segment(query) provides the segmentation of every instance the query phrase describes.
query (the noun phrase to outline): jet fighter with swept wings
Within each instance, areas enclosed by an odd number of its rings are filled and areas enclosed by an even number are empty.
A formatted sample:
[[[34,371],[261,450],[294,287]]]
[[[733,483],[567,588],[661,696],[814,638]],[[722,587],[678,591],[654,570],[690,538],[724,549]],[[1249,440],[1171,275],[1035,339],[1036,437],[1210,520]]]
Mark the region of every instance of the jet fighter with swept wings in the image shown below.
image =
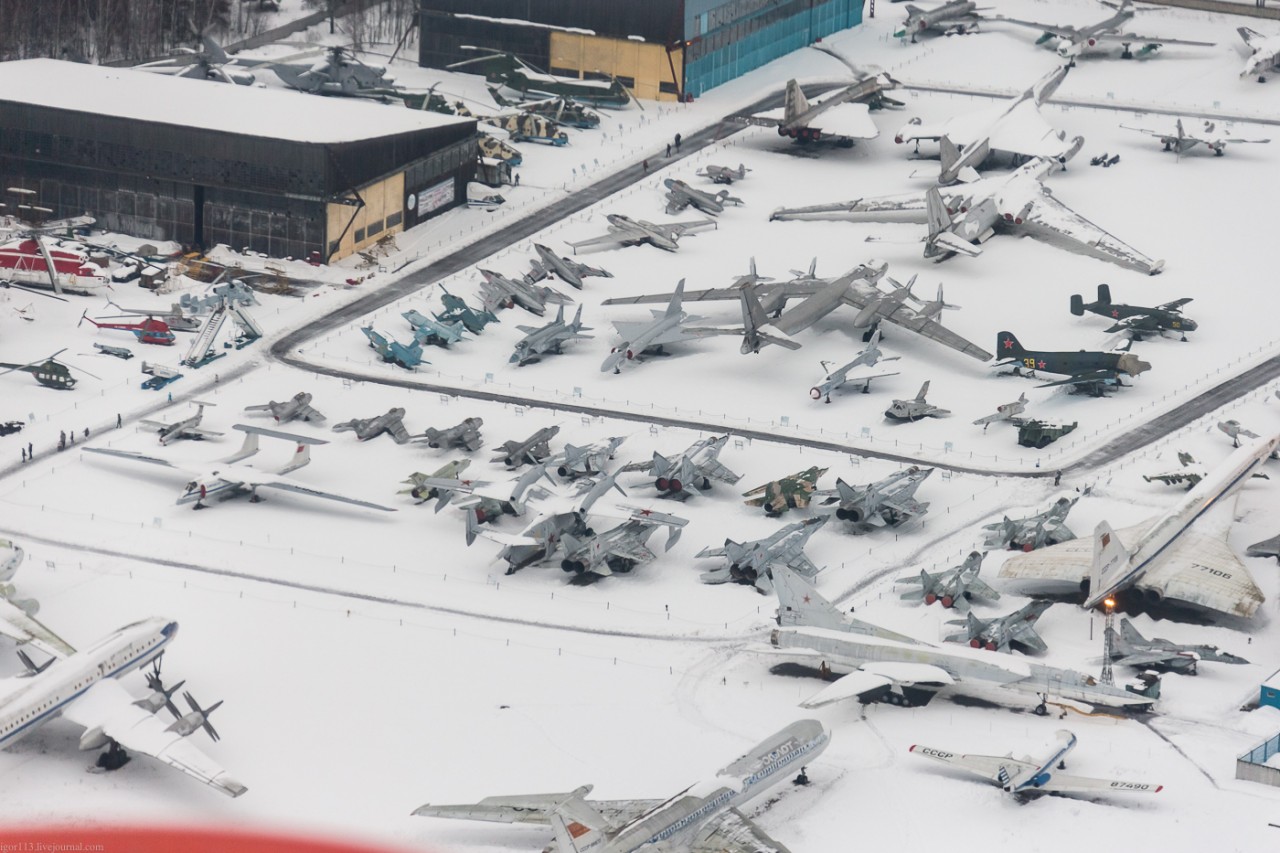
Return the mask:
[[[442,430],[434,428],[427,428],[421,436],[413,437],[417,441],[424,441],[430,448],[451,447],[457,447],[472,451],[478,450],[484,443],[479,430],[483,424],[483,419],[478,417],[469,417],[457,424]]]
[[[745,179],[746,173],[752,170],[741,164],[735,169],[729,167],[710,164],[695,173],[701,177],[706,177],[716,184],[731,184],[736,180]]]
[[[700,580],[705,583],[714,584],[729,582],[754,585],[759,592],[767,594],[773,590],[772,565],[777,564],[785,565],[797,574],[808,579],[814,578],[820,570],[804,552],[804,547],[815,532],[826,524],[830,517],[808,519],[782,527],[767,537],[741,543],[727,537],[721,547],[705,547],[694,556],[698,558],[726,557],[727,564],[700,574]]]
[[[631,514],[621,524],[601,532],[585,531],[581,534],[566,533],[561,539],[563,554],[561,570],[573,574],[575,583],[584,583],[616,573],[629,573],[636,565],[653,560],[656,556],[646,542],[659,527],[666,527],[667,533],[664,550],[669,551],[677,542],[688,519],[640,507],[620,506]]]
[[[391,437],[396,444],[405,444],[411,439],[403,420],[405,409],[401,407],[394,407],[385,414],[365,419],[356,419],[336,424],[331,429],[336,432],[354,432],[359,441],[366,441],[385,433]]]
[[[550,492],[534,485],[547,474],[543,465],[535,465],[514,480],[497,483],[458,478],[458,473],[427,477],[413,475],[414,488],[410,492],[420,502],[434,498],[437,502],[434,511],[438,513],[457,496],[462,495],[453,505],[468,512],[468,525],[473,517],[475,523],[495,522],[504,515],[518,517],[524,515],[529,499],[541,499],[550,496]],[[474,539],[474,534],[468,529],[467,539],[469,545]]]
[[[518,468],[526,464],[537,465],[545,461],[550,455],[549,441],[560,432],[558,424],[540,429],[524,440],[508,440],[498,447],[498,454],[489,460],[494,463],[500,462],[509,468]]]
[[[666,197],[667,201],[666,213],[670,215],[678,213],[691,206],[703,213],[714,216],[723,212],[726,204],[742,205],[744,201],[731,195],[727,189],[712,193],[692,187],[682,180],[667,178],[662,183],[667,189]]]
[[[705,491],[710,490],[712,478],[733,485],[741,477],[719,462],[718,456],[730,438],[728,434],[718,437],[710,437],[696,441],[678,456],[670,459],[655,451],[651,461],[631,463],[621,468],[620,472],[646,472],[655,477],[655,485],[661,496],[682,500],[696,493],[690,489]]]
[[[583,289],[585,277],[592,276],[613,278],[612,273],[602,268],[593,267],[556,254],[547,246],[535,243],[534,248],[540,259],[530,261],[531,271],[525,277],[526,282],[535,282],[552,275],[579,290]]]
[[[988,20],[978,13],[989,9],[980,8],[971,0],[951,0],[931,9],[924,9],[909,3],[904,7],[908,14],[901,27],[894,31],[894,37],[900,39],[910,38],[911,43],[915,43],[918,35],[931,31],[947,35],[957,34],[962,35],[977,32],[981,23]]]
[[[963,620],[951,620],[947,624],[964,626],[961,630],[948,634],[944,639],[948,642],[966,643],[973,648],[984,648],[990,651],[1010,652],[1015,645],[1023,652],[1047,652],[1047,645],[1035,630],[1034,625],[1053,602],[1038,598],[1014,612],[992,619],[980,619],[970,611]]]
[[[273,400],[266,404],[246,406],[244,412],[256,412],[263,411],[270,412],[277,423],[285,423],[297,419],[308,422],[313,421],[322,421],[326,418],[311,406],[312,395],[307,392],[300,392],[281,404]]]
[[[1128,617],[1121,619],[1119,634],[1111,627],[1106,629],[1111,635],[1112,663],[1144,669],[1150,668],[1194,675],[1198,673],[1198,664],[1202,661],[1231,664],[1248,664],[1249,660],[1221,650],[1216,645],[1202,644],[1181,644],[1162,638],[1147,639],[1134,628]]]
[[[479,269],[483,281],[479,288],[485,308],[485,312],[492,315],[497,306],[509,308],[518,305],[526,310],[539,316],[544,314],[547,302],[561,305],[575,301],[570,298],[549,287],[535,285],[526,279],[511,279],[491,270]]]
[[[1074,539],[1075,535],[1065,523],[1065,518],[1079,499],[1079,494],[1071,497],[1062,496],[1048,509],[1040,513],[1014,520],[1005,515],[1000,522],[983,525],[986,536],[983,547],[989,550],[1006,549],[1028,551]]]
[[[871,380],[899,374],[895,372],[877,372],[870,370],[880,361],[898,360],[899,356],[884,357],[878,345],[881,333],[877,327],[866,347],[851,361],[836,370],[830,370],[830,362],[821,361],[824,370],[828,371],[822,382],[810,389],[810,397],[815,400],[823,399],[829,404],[832,391],[848,386],[853,390],[860,390],[864,393],[868,393]],[[868,369],[851,374],[858,366]]]
[[[974,599],[999,600],[1000,594],[978,577],[985,552],[972,551],[961,565],[941,572],[932,573],[922,569],[918,576],[908,576],[898,579],[898,583],[919,584],[919,589],[909,590],[899,596],[903,601],[922,601],[928,606],[938,601],[943,608],[966,612]]]
[[[882,479],[864,486],[852,486],[838,478],[834,489],[815,491],[811,496],[810,504],[816,515],[830,515],[856,526],[867,524],[874,517],[879,517],[887,526],[898,526],[911,519],[926,514],[930,503],[917,501],[914,496],[918,488],[932,473],[934,469],[911,466]]]
[[[880,134],[868,112],[886,105],[903,106],[900,102],[883,94],[900,84],[887,74],[864,77],[841,89],[810,102],[795,79],[787,80],[783,106],[751,115],[733,117],[735,122],[776,128],[779,135],[800,143],[833,142],[842,147],[851,147],[855,140],[875,139]]]
[[[571,480],[603,473],[605,462],[613,459],[617,449],[625,440],[626,436],[615,436],[583,446],[567,444],[562,451],[550,457],[546,462],[549,469],[555,471],[557,476],[563,480]]]
[[[516,328],[526,335],[516,343],[508,362],[520,366],[540,361],[544,355],[561,353],[563,344],[572,341],[594,337],[583,332],[592,330],[582,324],[582,305],[579,305],[573,321],[566,322],[564,316],[564,304],[558,307],[557,316],[549,323],[541,327],[521,325]]]

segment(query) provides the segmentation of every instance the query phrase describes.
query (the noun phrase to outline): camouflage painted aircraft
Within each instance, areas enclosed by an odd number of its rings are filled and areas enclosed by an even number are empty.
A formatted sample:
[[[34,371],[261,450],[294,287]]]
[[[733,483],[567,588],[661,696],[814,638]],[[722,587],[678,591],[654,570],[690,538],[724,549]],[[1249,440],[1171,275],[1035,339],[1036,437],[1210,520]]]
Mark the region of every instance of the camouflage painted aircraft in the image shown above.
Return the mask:
[[[451,344],[463,340],[462,334],[465,328],[461,322],[447,323],[425,315],[412,309],[401,314],[415,331],[415,340],[422,344],[428,344],[446,348]]]
[[[539,316],[544,315],[546,303],[561,304],[572,303],[574,300],[548,287],[536,286],[526,279],[510,279],[490,270],[478,269],[484,280],[480,286],[480,293],[487,312],[492,314],[497,307],[509,308],[518,305],[526,310]]]
[[[366,441],[385,433],[391,436],[397,444],[403,444],[409,441],[410,436],[403,423],[405,408],[395,407],[382,415],[366,419],[355,419],[333,425],[332,430],[336,432],[350,431],[355,433],[359,441]]]
[[[985,552],[972,551],[962,564],[942,572],[932,573],[922,569],[918,576],[908,576],[898,579],[898,583],[919,584],[921,589],[909,591],[900,595],[901,599],[907,601],[923,601],[927,606],[937,602],[945,609],[955,609],[960,612],[968,611],[974,598],[996,601],[1001,597],[998,592],[980,579],[979,575]]]
[[[521,325],[516,327],[526,335],[515,344],[514,350],[508,362],[521,366],[539,361],[547,354],[560,354],[565,343],[581,339],[589,339],[594,336],[583,333],[592,329],[581,324],[582,305],[578,306],[574,319],[566,323],[564,317],[564,305],[560,305],[555,319],[544,326],[536,327]]]
[[[480,334],[489,323],[498,321],[496,315],[488,309],[475,310],[468,306],[464,299],[451,293],[441,285],[441,300],[445,310],[434,315],[440,322],[448,324],[460,323],[472,334]]]
[[[422,436],[415,437],[414,441],[425,441],[430,448],[451,447],[465,448],[468,452],[478,450],[483,444],[483,440],[480,434],[480,429],[483,424],[483,419],[478,417],[469,417],[457,424],[443,430],[432,428],[427,428]]]
[[[655,485],[661,496],[683,500],[697,492],[691,490],[706,491],[710,489],[712,478],[733,485],[740,479],[740,475],[735,473],[719,462],[718,456],[730,438],[727,434],[718,438],[713,436],[696,441],[678,456],[670,459],[654,451],[652,461],[631,463],[621,468],[620,472],[646,472],[655,477]]]
[[[695,173],[701,177],[706,177],[716,184],[731,184],[736,180],[745,179],[747,172],[752,171],[741,164],[735,169],[728,167],[710,164]]]
[[[513,142],[531,141],[545,143],[559,147],[567,145],[569,141],[568,135],[554,122],[540,115],[522,111],[498,113],[490,115],[476,114],[460,100],[453,104],[456,115],[474,118],[480,123],[489,125],[505,131]]]
[[[915,43],[918,35],[931,31],[946,35],[958,34],[962,35],[977,32],[980,24],[987,19],[977,13],[988,9],[981,9],[971,0],[951,0],[940,6],[927,10],[911,4],[906,4],[907,17],[900,28],[894,31],[894,37],[900,39],[910,38],[911,43]]]
[[[1231,664],[1248,664],[1249,660],[1220,650],[1215,645],[1201,644],[1181,644],[1162,638],[1146,639],[1133,626],[1128,618],[1121,618],[1119,634],[1112,628],[1107,629],[1111,635],[1112,663],[1144,669],[1150,668],[1193,675],[1197,674],[1198,663],[1202,661]]]
[[[964,620],[951,620],[947,624],[965,626],[962,630],[947,635],[944,639],[948,642],[966,643],[973,648],[984,648],[991,651],[1011,652],[1014,645],[1024,652],[1047,652],[1047,645],[1034,629],[1034,625],[1053,602],[1045,600],[1033,600],[1022,608],[1004,616],[987,620],[979,619],[970,611]]]
[[[1073,390],[1100,397],[1110,388],[1124,387],[1121,376],[1136,376],[1150,369],[1151,365],[1130,352],[1072,351],[1041,351],[1025,349],[1011,332],[1003,331],[997,335],[997,357],[1001,359],[993,367],[1013,366],[1012,375],[1036,376],[1036,371],[1067,376],[1067,378],[1042,384],[1036,387],[1070,386]]]
[[[830,469],[815,466],[803,471],[754,488],[741,494],[749,499],[743,502],[747,505],[763,507],[766,515],[770,517],[777,517],[791,508],[806,508],[815,494],[817,480]]]
[[[559,433],[560,428],[557,424],[552,426],[540,429],[523,441],[509,440],[500,445],[498,454],[491,458],[490,463],[502,462],[507,468],[518,468],[526,464],[537,465],[547,460],[550,455],[549,441]]]
[[[881,332],[877,327],[867,346],[851,361],[832,372],[829,361],[820,362],[824,370],[828,371],[823,381],[809,390],[810,397],[815,400],[823,399],[827,403],[831,403],[830,396],[832,392],[848,385],[853,390],[868,394],[870,382],[874,379],[897,375],[897,372],[874,372],[866,370],[850,375],[850,372],[859,367],[873,368],[879,361],[898,360],[899,356],[885,357],[879,347]]]
[[[926,398],[931,382],[926,380],[914,398],[902,400],[895,399],[884,413],[886,418],[895,421],[915,421],[927,417],[945,417],[951,415],[950,411],[926,402]]]
[[[427,484],[428,479],[457,479],[472,461],[468,459],[459,459],[448,462],[431,474],[415,472],[402,482],[411,488],[399,490],[398,494],[408,494],[418,503],[443,497],[440,490]]]
[[[645,508],[623,506],[631,513],[625,522],[598,534],[589,529],[581,535],[565,534],[561,539],[563,557],[560,564],[563,571],[574,574],[574,583],[584,583],[616,573],[628,573],[637,565],[654,560],[656,555],[645,543],[660,526],[667,529],[664,551],[669,551],[677,542],[687,519]]]
[[[716,584],[730,582],[754,585],[759,592],[767,594],[773,590],[772,565],[782,564],[806,579],[813,579],[820,570],[803,551],[811,536],[828,521],[829,517],[809,519],[782,527],[769,536],[761,539],[741,542],[726,538],[723,546],[704,548],[694,556],[699,559],[717,557],[727,557],[727,564],[701,574],[700,579],[703,583]]]
[[[267,404],[246,406],[244,412],[251,412],[267,411],[271,413],[277,423],[285,423],[297,419],[307,422],[314,421],[322,421],[326,418],[311,406],[312,395],[307,392],[300,392],[292,398],[282,403],[271,401]]]
[[[837,478],[836,488],[814,492],[811,496],[811,505],[815,514],[832,515],[855,526],[868,524],[877,515],[887,526],[898,526],[927,512],[929,503],[916,501],[914,495],[918,488],[932,473],[934,469],[911,466],[878,481],[864,486],[852,486]]]
[[[538,71],[512,54],[496,52],[483,48],[474,49],[485,51],[485,55],[446,66],[448,70],[482,74],[488,83],[501,85],[523,96],[564,96],[595,107],[623,108],[633,100],[626,87],[615,78],[608,82],[555,76]]]
[[[1015,520],[1006,515],[1000,522],[984,525],[983,529],[986,533],[984,548],[991,550],[1006,548],[1012,550],[1028,551],[1074,539],[1075,535],[1065,523],[1066,516],[1079,499],[1079,495],[1072,497],[1059,497],[1049,509],[1041,513]]]
[[[1107,2],[1116,11],[1106,19],[1086,26],[1054,25],[999,16],[997,20],[1039,30],[1043,33],[1036,41],[1037,46],[1053,42],[1057,53],[1074,64],[1075,60],[1087,54],[1100,52],[1118,44],[1122,46],[1121,58],[1132,59],[1135,55],[1131,48],[1131,44],[1138,43],[1144,45],[1135,53],[1140,58],[1153,53],[1163,45],[1213,47],[1213,43],[1141,35],[1121,29],[1137,14],[1131,0],[1123,0],[1119,6]]]
[[[1197,330],[1198,324],[1182,315],[1181,308],[1193,299],[1181,298],[1151,308],[1113,303],[1108,285],[1104,283],[1098,285],[1096,302],[1086,303],[1081,295],[1073,295],[1070,302],[1071,314],[1081,316],[1087,312],[1112,319],[1115,323],[1105,332],[1110,333],[1125,331],[1140,340],[1151,334],[1163,335],[1167,331],[1181,333],[1182,340],[1186,340],[1185,332]]]
[[[389,340],[374,330],[372,326],[365,326],[360,329],[368,340],[370,348],[374,349],[384,362],[396,364],[408,370],[412,370],[424,363],[431,363],[424,360],[422,346],[416,337],[408,344],[402,344],[398,342]]]
[[[493,86],[487,86],[488,91],[496,104],[501,108],[513,108],[542,117],[555,124],[580,129],[591,129],[598,128],[600,124],[600,116],[572,98],[559,96],[537,100],[514,101],[503,97],[499,89]]]
[[[530,262],[532,271],[525,276],[526,282],[535,282],[552,275],[579,290],[584,288],[584,277],[593,276],[613,278],[612,273],[602,268],[596,268],[556,254],[547,246],[540,244],[534,244],[534,248],[539,258]]]
[[[742,205],[744,201],[731,195],[727,189],[712,193],[697,189],[678,179],[668,178],[662,182],[667,189],[666,198],[667,202],[665,210],[668,215],[679,213],[691,206],[708,215],[717,215],[723,212],[726,204]]]

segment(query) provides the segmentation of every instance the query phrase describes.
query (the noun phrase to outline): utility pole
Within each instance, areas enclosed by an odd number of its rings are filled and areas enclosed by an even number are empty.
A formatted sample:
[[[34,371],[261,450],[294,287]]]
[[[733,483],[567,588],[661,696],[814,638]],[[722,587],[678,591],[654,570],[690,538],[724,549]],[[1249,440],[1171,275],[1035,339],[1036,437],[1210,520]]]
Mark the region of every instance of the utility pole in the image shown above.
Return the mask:
[[[1113,650],[1112,638],[1114,634],[1113,626],[1115,601],[1111,596],[1104,600],[1105,612],[1104,647],[1104,660],[1100,680],[1101,684],[1114,685],[1112,665]]]

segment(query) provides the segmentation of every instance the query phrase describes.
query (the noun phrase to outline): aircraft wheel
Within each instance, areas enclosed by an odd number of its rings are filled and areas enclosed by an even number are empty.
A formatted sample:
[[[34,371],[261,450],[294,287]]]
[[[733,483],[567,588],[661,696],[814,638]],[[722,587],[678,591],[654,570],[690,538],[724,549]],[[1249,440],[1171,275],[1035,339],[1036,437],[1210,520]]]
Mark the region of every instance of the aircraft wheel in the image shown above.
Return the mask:
[[[1047,716],[1048,712],[1046,703],[1043,702],[1035,707],[1034,712],[1037,716]]]

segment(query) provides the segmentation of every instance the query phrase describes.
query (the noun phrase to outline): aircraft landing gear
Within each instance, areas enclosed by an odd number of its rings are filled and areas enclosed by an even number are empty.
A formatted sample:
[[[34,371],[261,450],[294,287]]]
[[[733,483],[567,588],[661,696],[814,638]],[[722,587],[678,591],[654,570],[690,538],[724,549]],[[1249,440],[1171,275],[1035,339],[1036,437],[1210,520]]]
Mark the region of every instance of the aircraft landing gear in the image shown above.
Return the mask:
[[[1057,770],[1066,770],[1066,765],[1064,760],[1060,760],[1057,766]]]
[[[798,776],[793,780],[793,784],[799,786],[806,786],[810,784],[810,780],[806,772],[806,767],[802,767]]]
[[[118,770],[130,761],[131,757],[116,741],[112,740],[107,750],[99,755],[96,762],[96,767],[103,771],[111,771]]]
[[[207,508],[207,505],[203,504],[201,501],[197,501],[193,506],[193,510],[202,510]]]
[[[1047,703],[1047,694],[1037,694],[1040,698],[1040,702],[1034,709],[1034,713],[1038,716],[1047,716],[1048,712]]]
[[[249,502],[254,503],[262,502],[264,499],[255,492],[250,495]]]

